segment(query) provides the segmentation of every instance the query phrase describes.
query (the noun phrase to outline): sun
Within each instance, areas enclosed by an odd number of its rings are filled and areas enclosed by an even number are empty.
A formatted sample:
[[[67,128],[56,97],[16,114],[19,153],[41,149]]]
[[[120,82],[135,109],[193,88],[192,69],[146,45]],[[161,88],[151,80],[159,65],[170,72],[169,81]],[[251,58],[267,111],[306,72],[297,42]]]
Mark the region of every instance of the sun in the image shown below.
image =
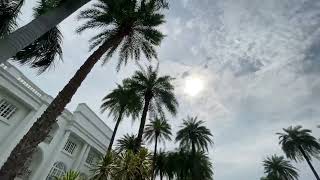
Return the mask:
[[[184,92],[188,95],[193,97],[199,94],[204,88],[204,84],[203,80],[199,77],[195,76],[190,77],[186,78],[185,83]]]

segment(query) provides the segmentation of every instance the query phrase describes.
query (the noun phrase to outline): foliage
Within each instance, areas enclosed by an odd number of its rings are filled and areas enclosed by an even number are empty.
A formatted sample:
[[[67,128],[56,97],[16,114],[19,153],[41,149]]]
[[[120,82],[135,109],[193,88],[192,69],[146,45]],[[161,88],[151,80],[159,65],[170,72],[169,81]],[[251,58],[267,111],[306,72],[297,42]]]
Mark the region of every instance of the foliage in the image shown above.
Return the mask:
[[[155,118],[155,119],[150,121],[150,123],[146,125],[146,127],[144,131],[144,136],[146,140],[150,143],[155,142],[156,140],[160,142],[164,142],[166,140],[171,140],[171,138],[170,136],[172,135],[171,130],[171,126],[167,121],[166,119],[160,118]]]
[[[314,138],[311,134],[310,136],[311,130],[307,129],[302,129],[302,126],[298,126],[294,127],[291,126],[286,129],[283,129],[284,133],[277,133],[279,136],[280,142],[278,143],[282,145],[282,149],[287,157],[296,161],[302,161],[304,158],[302,151],[301,153],[301,148],[304,152],[308,159],[311,159],[312,156],[317,157],[320,152],[320,145],[316,138]]]
[[[103,103],[101,107],[102,112],[109,110],[109,116],[113,116],[116,121],[120,115],[123,114],[127,117],[131,116],[133,120],[134,120],[139,117],[139,112],[141,111],[142,105],[141,99],[139,98],[135,92],[131,90],[120,85],[117,85],[117,88],[113,90],[113,91],[103,98]]]
[[[0,20],[1,18],[0,25],[0,38],[10,33],[17,28],[17,23],[16,21],[19,14],[21,8],[24,2],[24,0],[20,0],[17,4],[10,2],[12,3],[8,3],[0,2]]]
[[[187,117],[187,119],[183,120],[183,124],[181,128],[177,133],[176,140],[178,142],[180,142],[180,147],[182,148],[191,149],[194,151],[197,150],[201,151],[208,150],[208,145],[210,145],[214,143],[211,139],[212,135],[209,129],[204,126],[203,125],[204,122],[200,120],[197,120],[197,117]],[[196,148],[197,149],[192,149],[194,148]]]
[[[138,61],[140,58],[141,53],[143,53],[147,59],[157,58],[155,47],[159,45],[164,36],[160,31],[155,28],[164,23],[164,16],[158,12],[160,10],[156,6],[155,1],[149,1],[141,0],[143,1],[129,0],[98,0],[98,3],[95,3],[92,8],[85,10],[80,13],[79,18],[86,20],[86,23],[79,27],[76,32],[80,33],[89,29],[98,29],[102,31],[90,39],[90,50],[91,50],[105,43],[112,43],[112,47],[107,50],[104,62],[106,62],[119,48],[119,59],[117,69],[119,70],[122,65],[127,63],[129,57]]]
[[[71,171],[73,170],[69,171],[64,175],[61,177],[57,177],[54,179],[59,180],[79,180],[79,172],[75,171]]]
[[[174,94],[174,87],[172,84],[173,78],[169,76],[159,76],[157,71],[150,66],[145,70],[136,71],[132,77],[124,80],[124,85],[133,90],[143,99],[146,100],[146,95],[151,97],[149,109],[152,118],[155,118],[160,115],[160,119],[166,117],[164,112],[163,107],[170,113],[174,115],[177,113],[177,109],[178,103]]]
[[[132,134],[132,135],[127,134],[125,135],[121,138],[117,140],[117,145],[116,150],[118,153],[130,151],[136,152],[137,148],[138,149],[136,145],[136,141],[137,137],[136,136]]]
[[[118,154],[112,151],[107,154],[98,164],[93,170],[92,170],[94,174],[93,179],[98,180],[110,179],[111,180],[141,180],[146,179],[150,176],[151,170],[151,156],[147,149],[142,148],[136,153],[132,153],[134,152],[130,150],[124,151]]]
[[[34,42],[26,47],[15,55],[13,60],[14,60],[23,65],[28,64],[33,68],[37,69],[40,74],[45,71],[49,68],[54,66],[56,57],[59,57],[59,59],[62,59],[62,50],[61,46],[62,42],[62,35],[58,27],[54,27],[39,38]],[[34,16],[37,17],[58,6],[60,1],[54,0],[42,0],[38,2],[38,6],[34,10]]]
[[[299,174],[298,176],[297,169],[293,166],[292,166],[290,162],[287,160],[285,160],[283,156],[280,156],[274,155],[270,157],[267,157],[263,162],[264,169],[267,176],[266,178],[269,180],[273,179],[282,180],[298,180]]]

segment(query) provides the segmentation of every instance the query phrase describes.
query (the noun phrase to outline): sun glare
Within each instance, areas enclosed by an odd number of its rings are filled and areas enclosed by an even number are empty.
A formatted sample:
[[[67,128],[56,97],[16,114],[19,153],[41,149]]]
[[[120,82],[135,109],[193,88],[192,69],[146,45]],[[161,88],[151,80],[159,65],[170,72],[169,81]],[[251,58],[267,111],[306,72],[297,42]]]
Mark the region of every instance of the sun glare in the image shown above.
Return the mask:
[[[186,79],[185,84],[184,90],[187,95],[191,96],[195,96],[199,94],[203,89],[204,87],[204,83],[202,79],[198,77],[190,77]]]

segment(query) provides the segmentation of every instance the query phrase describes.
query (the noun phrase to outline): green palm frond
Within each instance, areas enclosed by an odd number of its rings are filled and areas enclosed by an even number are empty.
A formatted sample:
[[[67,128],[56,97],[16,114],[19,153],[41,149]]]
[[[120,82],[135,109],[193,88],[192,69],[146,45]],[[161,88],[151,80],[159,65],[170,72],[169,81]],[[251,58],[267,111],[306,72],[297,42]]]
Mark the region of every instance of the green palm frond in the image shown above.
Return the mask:
[[[272,155],[274,156],[268,157],[263,161],[264,170],[267,175],[267,179],[289,180],[298,180],[299,175],[298,174],[297,170],[295,167],[291,165],[290,161],[284,159],[284,157],[282,156]]]
[[[137,149],[136,139],[137,139],[136,135],[133,135],[125,134],[123,137],[117,140],[117,145],[116,150],[118,153],[122,152],[131,151],[136,152],[138,148]]]
[[[32,68],[38,69],[38,73],[44,73],[48,68],[54,67],[57,58],[62,60],[62,46],[61,48],[62,40],[62,35],[58,27],[54,27],[31,44],[19,52],[14,56],[13,60],[23,65],[28,65]],[[38,2],[38,6],[34,10],[34,16],[37,17],[58,6],[60,1],[54,0],[42,0]]]
[[[120,114],[120,111],[124,111],[122,113],[127,117],[131,117],[133,121],[134,120],[139,117],[139,114],[142,108],[142,102],[140,97],[133,90],[126,88],[121,85],[117,85],[117,88],[115,89],[102,99],[101,111],[103,112],[107,110],[109,110],[109,116],[113,116],[116,121]]]
[[[146,95],[150,94],[152,98],[151,99],[149,110],[152,118],[156,118],[158,115],[160,118],[164,118],[165,113],[163,109],[164,107],[170,114],[175,115],[177,112],[178,102],[174,94],[174,87],[172,84],[173,78],[169,76],[158,76],[158,72],[150,66],[145,70],[136,71],[132,77],[124,80],[124,85],[131,89],[133,89],[141,98],[145,99]]]
[[[159,46],[164,36],[157,28],[160,25],[164,23],[164,15],[160,13],[156,3],[153,1],[120,0],[99,0],[90,8],[80,12],[79,19],[86,20],[86,23],[81,26],[77,30],[78,34],[89,29],[96,29],[101,31],[90,39],[90,51],[105,43],[112,43],[112,47],[105,52],[105,62],[117,51],[119,52],[119,59],[117,67],[118,71],[121,66],[126,64],[129,58],[133,59],[138,62],[142,54],[149,60],[153,58],[157,58],[155,47]]]
[[[307,129],[303,129],[302,126],[297,126],[293,127],[291,126],[286,129],[283,129],[284,133],[277,133],[278,136],[279,134],[279,143],[282,147],[282,149],[288,158],[296,161],[300,161],[304,160],[303,154],[299,148],[303,149],[307,157],[311,160],[311,157],[318,157],[318,156],[320,152],[320,144],[317,140],[316,138],[311,135],[311,130]]]
[[[55,180],[78,180],[79,174],[79,172],[75,171],[71,171],[73,170],[69,171],[62,176],[60,177],[55,177]]]
[[[159,142],[163,142],[166,140],[171,140],[171,134],[172,136],[171,130],[171,126],[167,121],[167,120],[159,118],[155,118],[155,119],[150,121],[150,123],[146,125],[144,132],[144,138],[150,143],[154,142],[156,140],[156,136]]]
[[[20,0],[17,4],[13,4],[9,3],[0,2],[0,20],[1,18],[0,25],[0,38],[10,33],[17,28],[17,18],[20,12],[20,10],[24,2],[24,0]]]
[[[213,142],[211,138],[213,136],[211,133],[209,129],[202,125],[204,122],[200,120],[197,120],[197,117],[189,117],[185,120],[183,120],[183,124],[181,128],[177,133],[176,140],[176,142],[180,142],[180,146],[181,148],[192,149],[191,145],[194,144],[197,149],[197,150],[204,151],[204,150],[208,151],[208,146],[213,144]]]

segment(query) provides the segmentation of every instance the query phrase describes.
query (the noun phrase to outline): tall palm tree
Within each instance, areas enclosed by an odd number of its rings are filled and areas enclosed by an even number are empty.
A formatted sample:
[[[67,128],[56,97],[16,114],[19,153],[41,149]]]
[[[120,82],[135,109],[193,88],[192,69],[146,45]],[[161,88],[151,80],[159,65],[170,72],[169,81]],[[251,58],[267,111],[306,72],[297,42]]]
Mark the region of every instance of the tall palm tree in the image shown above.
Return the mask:
[[[155,6],[154,2],[148,2],[142,1],[138,3],[134,0],[100,0],[91,8],[81,12],[79,18],[89,20],[85,24],[78,29],[78,33],[88,29],[98,29],[102,31],[91,39],[91,48],[98,47],[88,58],[64,88],[50,104],[43,114],[37,120],[33,125],[28,132],[13,150],[5,163],[0,170],[0,177],[4,177],[8,179],[13,179],[27,160],[32,154],[39,143],[43,141],[50,131],[51,127],[55,123],[57,118],[62,112],[66,106],[71,100],[73,96],[83,81],[102,56],[108,57],[112,56],[119,48],[119,67],[127,62],[129,58],[133,58],[138,61],[142,52],[148,60],[157,57],[155,47],[159,45],[164,36],[161,32],[156,29],[160,24],[164,23],[164,15],[160,14]],[[105,58],[103,62],[107,62]]]
[[[54,27],[31,44],[16,54],[13,59],[21,64],[29,64],[33,68],[38,69],[38,72],[41,73],[54,65],[56,57],[59,56],[62,60],[62,50],[61,46],[62,40],[62,35],[58,27]],[[34,8],[34,14],[35,18],[36,18],[49,11],[57,7],[61,4],[61,0],[41,0],[36,8]]]
[[[165,140],[171,140],[171,138],[170,136],[172,135],[171,130],[171,126],[167,121],[166,119],[162,118],[155,118],[155,119],[150,121],[150,123],[146,125],[146,127],[144,131],[144,136],[146,140],[150,143],[154,142],[155,143],[154,150],[152,172],[152,179],[154,179],[155,174],[154,176],[155,165],[157,157],[157,148],[158,142],[165,142]]]
[[[135,152],[137,151],[137,148],[136,143],[137,139],[136,135],[133,135],[125,134],[123,137],[117,140],[117,144],[116,151],[119,153],[129,151],[129,150]]]
[[[283,129],[284,133],[277,133],[279,136],[280,141],[279,143],[282,147],[282,149],[287,157],[288,158],[297,161],[301,161],[304,159],[306,160],[317,180],[320,180],[319,176],[313,166],[311,162],[311,157],[316,157],[319,155],[320,151],[320,145],[316,138],[314,138],[311,134],[310,136],[311,130],[307,129],[302,129],[302,126],[297,126],[293,127],[291,126],[286,129]]]
[[[54,8],[41,15],[26,25],[0,39],[0,64],[5,62],[10,58],[14,56],[20,51],[35,41],[50,30],[59,24],[63,20],[68,17],[85,4],[91,0],[76,0],[78,1],[70,0],[61,0],[62,3],[56,8]],[[16,27],[13,20],[10,27]],[[2,19],[1,17],[1,22],[3,22]]]
[[[141,144],[148,111],[150,110],[153,115],[157,114],[163,118],[164,116],[164,112],[163,108],[165,108],[170,114],[175,115],[177,110],[178,103],[173,92],[174,90],[172,83],[173,78],[169,76],[158,76],[157,70],[153,70],[151,66],[145,71],[144,70],[136,71],[132,77],[124,80],[124,84],[129,88],[135,90],[140,97],[144,100],[144,105],[141,118],[137,140],[137,147],[140,147]]]
[[[24,0],[21,0],[16,2],[14,1],[13,1],[5,3],[5,1],[1,1],[0,4],[0,20],[1,18],[0,25],[0,38],[10,33],[17,27],[17,23],[16,20],[22,6],[24,2]]]
[[[267,179],[271,179],[286,180],[298,180],[299,174],[298,176],[297,169],[293,166],[291,165],[290,161],[284,159],[284,157],[282,156],[272,155],[274,156],[268,157],[263,161],[264,170],[267,175]]]
[[[176,140],[176,142],[180,142],[180,147],[183,148],[187,149],[191,149],[192,156],[190,157],[194,159],[196,155],[196,151],[208,151],[208,146],[212,144],[213,144],[212,138],[211,140],[212,135],[209,129],[204,126],[203,125],[204,122],[200,120],[197,120],[197,117],[187,117],[187,119],[183,120],[183,124],[181,128],[177,133]],[[196,173],[195,169],[192,172],[192,176],[195,180]]]
[[[114,120],[116,121],[116,124],[113,131],[112,137],[111,137],[107,152],[110,152],[120,123],[123,118],[123,116],[127,116],[127,117],[131,116],[133,120],[137,118],[142,107],[142,104],[140,100],[139,96],[137,96],[135,92],[120,85],[117,85],[117,88],[113,90],[113,91],[103,98],[103,102],[101,106],[102,112],[109,110],[109,117],[110,115],[114,116]]]

